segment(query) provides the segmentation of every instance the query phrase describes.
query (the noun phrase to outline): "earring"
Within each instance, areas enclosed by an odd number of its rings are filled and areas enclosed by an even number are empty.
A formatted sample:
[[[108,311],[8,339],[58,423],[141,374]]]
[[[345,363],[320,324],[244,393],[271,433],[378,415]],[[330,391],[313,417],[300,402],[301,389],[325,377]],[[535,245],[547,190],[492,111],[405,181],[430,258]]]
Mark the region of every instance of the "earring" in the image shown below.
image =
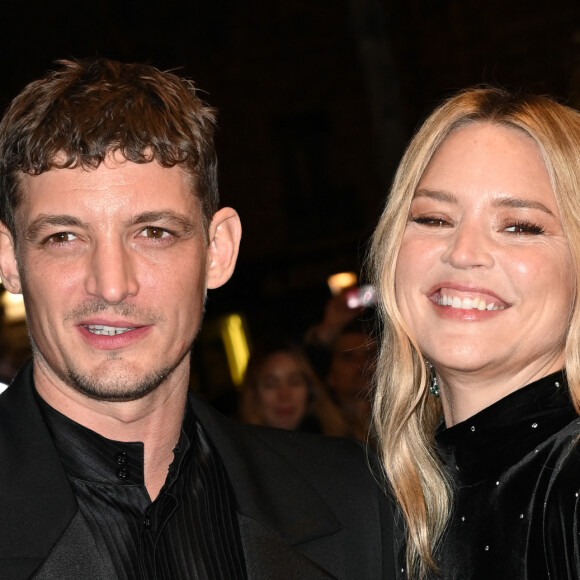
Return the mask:
[[[427,369],[429,373],[430,377],[430,382],[429,391],[433,396],[438,397],[440,396],[439,383],[433,366],[431,363],[427,363]]]

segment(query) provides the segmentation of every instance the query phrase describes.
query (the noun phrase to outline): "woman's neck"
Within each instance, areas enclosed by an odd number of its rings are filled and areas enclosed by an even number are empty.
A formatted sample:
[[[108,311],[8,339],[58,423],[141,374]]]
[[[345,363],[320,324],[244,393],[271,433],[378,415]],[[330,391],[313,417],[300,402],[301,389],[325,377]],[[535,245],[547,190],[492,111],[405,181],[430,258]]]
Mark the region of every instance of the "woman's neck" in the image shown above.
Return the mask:
[[[513,392],[541,378],[564,368],[565,364],[565,358],[563,354],[552,360],[542,363],[532,364],[516,373],[512,373],[508,376],[498,372],[487,373],[458,371],[451,369],[447,369],[442,373],[438,372],[438,376],[446,426],[450,427],[467,419]]]

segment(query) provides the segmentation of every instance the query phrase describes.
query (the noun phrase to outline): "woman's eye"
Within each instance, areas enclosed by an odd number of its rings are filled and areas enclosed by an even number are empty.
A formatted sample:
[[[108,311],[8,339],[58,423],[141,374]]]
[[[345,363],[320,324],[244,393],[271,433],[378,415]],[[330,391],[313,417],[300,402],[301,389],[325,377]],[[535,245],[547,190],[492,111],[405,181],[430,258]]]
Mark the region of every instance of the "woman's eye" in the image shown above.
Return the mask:
[[[544,228],[540,225],[529,222],[516,222],[506,227],[504,230],[509,233],[514,233],[519,235],[523,235],[527,234],[532,235],[539,235],[544,233]]]
[[[410,220],[415,223],[421,224],[422,225],[426,225],[434,227],[446,227],[450,223],[442,218],[427,216],[411,216]]]
[[[262,379],[258,381],[258,386],[264,390],[270,390],[274,389],[277,385],[277,381],[270,379]]]

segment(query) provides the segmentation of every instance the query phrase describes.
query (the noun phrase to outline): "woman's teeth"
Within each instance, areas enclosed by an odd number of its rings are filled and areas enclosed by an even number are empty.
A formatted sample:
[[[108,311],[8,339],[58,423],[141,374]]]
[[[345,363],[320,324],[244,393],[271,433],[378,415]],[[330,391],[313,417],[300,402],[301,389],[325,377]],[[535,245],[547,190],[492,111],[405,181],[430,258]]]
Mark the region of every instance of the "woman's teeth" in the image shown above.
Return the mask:
[[[497,305],[493,302],[488,304],[484,299],[478,297],[472,298],[463,298],[447,296],[442,294],[438,297],[437,303],[442,306],[448,306],[459,309],[475,309],[483,311],[484,310],[501,310],[505,306]]]
[[[111,336],[121,334],[130,330],[134,330],[134,327],[117,327],[102,325],[87,325],[86,327],[91,333],[101,335],[107,335]]]

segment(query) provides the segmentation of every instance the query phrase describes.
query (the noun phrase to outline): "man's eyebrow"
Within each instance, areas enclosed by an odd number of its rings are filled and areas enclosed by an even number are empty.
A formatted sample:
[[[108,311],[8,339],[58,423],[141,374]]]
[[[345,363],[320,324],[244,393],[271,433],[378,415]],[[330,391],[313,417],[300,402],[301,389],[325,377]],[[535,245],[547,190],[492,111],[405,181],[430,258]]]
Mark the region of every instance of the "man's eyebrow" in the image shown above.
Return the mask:
[[[151,211],[143,212],[132,217],[128,222],[129,225],[135,225],[151,223],[152,224],[162,222],[169,225],[173,224],[186,230],[196,229],[196,221],[188,216],[169,210],[161,210],[159,211]]]
[[[49,226],[78,227],[82,227],[86,224],[76,217],[65,214],[50,215],[46,214],[40,214],[26,227],[25,234],[25,238],[29,241],[34,241],[42,230]]]

